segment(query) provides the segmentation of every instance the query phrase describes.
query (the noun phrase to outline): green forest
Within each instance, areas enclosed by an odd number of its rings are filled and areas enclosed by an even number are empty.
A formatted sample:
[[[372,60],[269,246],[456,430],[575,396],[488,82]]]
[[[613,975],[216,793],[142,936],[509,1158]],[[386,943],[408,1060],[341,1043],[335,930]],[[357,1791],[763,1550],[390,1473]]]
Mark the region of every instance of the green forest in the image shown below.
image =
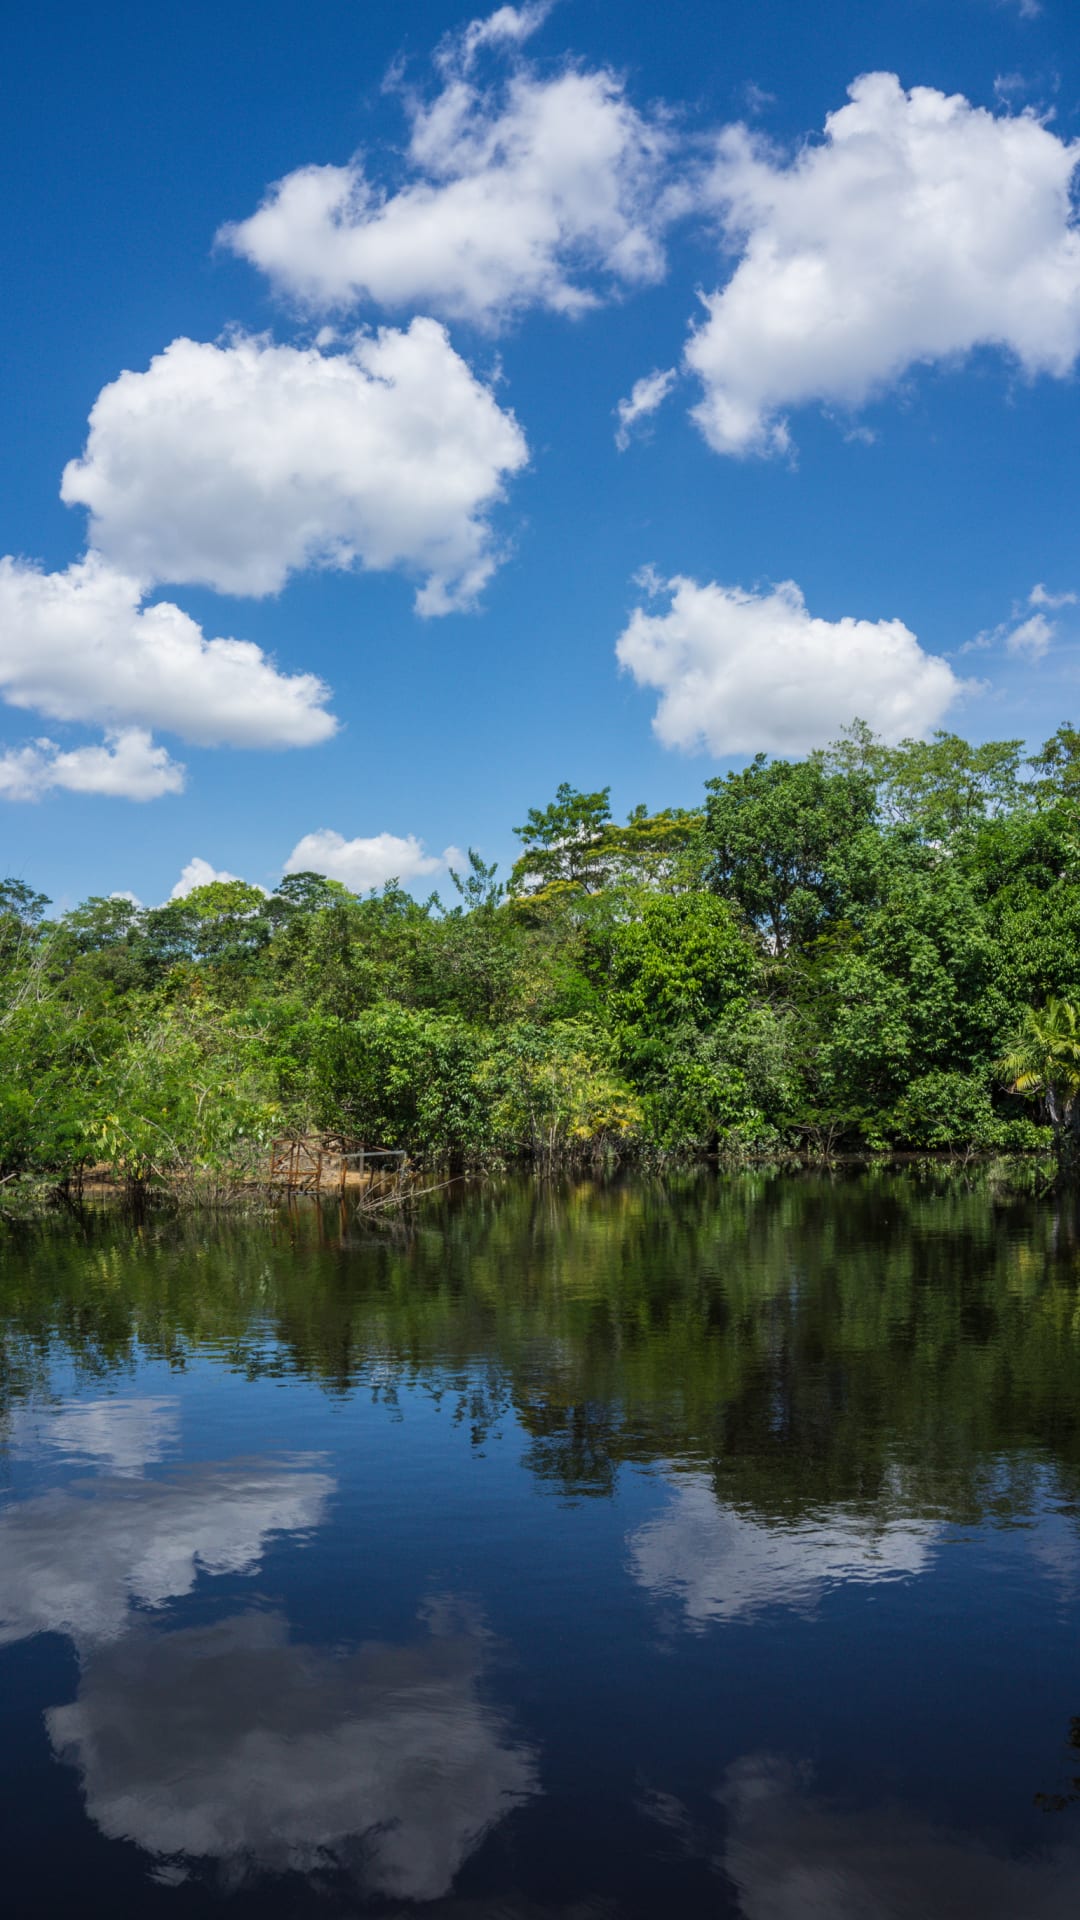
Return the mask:
[[[1080,733],[1065,725],[1033,756],[1015,739],[974,746],[950,732],[888,748],[857,721],[831,746],[797,762],[760,755],[743,769],[705,781],[700,810],[635,808],[624,824],[612,818],[608,789],[581,793],[567,784],[516,828],[521,854],[505,880],[472,849],[448,899],[417,900],[393,882],[364,898],[313,872],[288,875],[272,894],[240,881],[214,882],[157,908],[98,896],[59,917],[23,877],[0,882],[0,1180],[78,1181],[93,1167],[135,1182],[258,1178],[272,1138],[321,1130],[449,1169],[628,1158],[1048,1149],[1072,1166],[1080,1116]]]

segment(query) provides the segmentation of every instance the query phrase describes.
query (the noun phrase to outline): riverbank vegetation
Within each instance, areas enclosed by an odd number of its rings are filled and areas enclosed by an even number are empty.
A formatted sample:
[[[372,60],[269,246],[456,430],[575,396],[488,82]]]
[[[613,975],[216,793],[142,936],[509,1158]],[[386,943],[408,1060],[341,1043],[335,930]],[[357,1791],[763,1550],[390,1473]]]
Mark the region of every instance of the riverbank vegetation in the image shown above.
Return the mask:
[[[473,851],[449,901],[417,901],[394,883],[364,898],[314,873],[288,875],[271,895],[239,881],[216,882],[149,910],[124,897],[93,898],[61,916],[22,878],[0,885],[0,1178],[38,1174],[63,1183],[102,1165],[129,1179],[258,1176],[272,1136],[323,1129],[450,1167],[599,1156],[1027,1149],[1076,1133],[1080,1105],[1032,1054],[1049,1019],[1060,1027],[1080,998],[1080,733],[1065,726],[1031,759],[1016,740],[973,747],[951,733],[887,749],[857,722],[831,747],[798,762],[759,757],[744,769],[706,782],[700,810],[634,811],[624,825],[612,819],[607,789],[585,794],[565,786],[517,829],[522,851],[506,883]]]

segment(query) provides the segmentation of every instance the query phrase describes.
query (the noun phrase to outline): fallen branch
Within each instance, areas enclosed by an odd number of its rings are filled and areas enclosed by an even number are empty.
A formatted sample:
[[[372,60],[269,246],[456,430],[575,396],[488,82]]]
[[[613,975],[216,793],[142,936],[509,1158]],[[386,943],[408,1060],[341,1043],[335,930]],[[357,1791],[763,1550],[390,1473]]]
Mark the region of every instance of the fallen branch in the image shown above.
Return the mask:
[[[375,1201],[358,1200],[356,1210],[360,1216],[394,1205],[403,1206],[442,1190],[454,1183],[452,1178],[423,1189],[397,1192]]]

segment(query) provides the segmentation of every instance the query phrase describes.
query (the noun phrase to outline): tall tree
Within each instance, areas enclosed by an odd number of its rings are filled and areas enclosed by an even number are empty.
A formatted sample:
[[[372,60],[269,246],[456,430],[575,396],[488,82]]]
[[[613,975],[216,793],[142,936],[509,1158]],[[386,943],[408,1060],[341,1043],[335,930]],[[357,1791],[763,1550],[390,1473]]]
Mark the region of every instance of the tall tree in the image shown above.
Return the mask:
[[[986,742],[975,747],[952,732],[937,731],[929,741],[907,739],[884,754],[880,772],[880,807],[886,820],[914,825],[929,839],[942,843],[998,814],[1016,809],[1026,796],[1021,772],[1024,742],[1018,739]]]
[[[812,938],[840,911],[844,897],[839,862],[854,837],[872,824],[875,808],[873,780],[866,771],[828,772],[819,755],[803,762],[771,761],[762,753],[744,770],[708,780],[704,835],[707,851],[706,878],[713,889],[733,899],[752,922],[759,927],[778,956]]]
[[[1069,723],[1063,723],[1028,763],[1035,773],[1035,795],[1039,806],[1055,806],[1062,800],[1075,801],[1080,798],[1080,732]]]
[[[583,794],[564,781],[557,789],[555,800],[543,809],[530,809],[525,823],[513,829],[524,849],[511,872],[511,890],[516,894],[534,894],[553,887],[567,887],[589,893],[602,889],[609,877],[610,851],[607,832],[611,822],[610,788]]]

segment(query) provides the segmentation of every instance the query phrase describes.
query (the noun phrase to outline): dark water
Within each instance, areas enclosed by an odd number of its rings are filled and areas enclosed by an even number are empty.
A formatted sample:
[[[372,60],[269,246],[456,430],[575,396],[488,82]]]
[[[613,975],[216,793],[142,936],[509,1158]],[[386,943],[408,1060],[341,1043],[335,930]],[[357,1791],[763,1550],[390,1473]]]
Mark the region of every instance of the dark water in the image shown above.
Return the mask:
[[[1073,1214],[980,1181],[870,1174],[828,1179],[759,1176],[599,1190],[516,1185],[446,1202],[407,1236],[375,1236],[313,1213],[264,1221],[51,1224],[5,1236],[0,1277],[0,1900],[9,1915],[324,1916],[426,1912],[488,1920],[744,1915],[745,1920],[1056,1920],[1080,1910],[1080,1744],[1069,1744],[1080,1693],[1080,1239]]]

